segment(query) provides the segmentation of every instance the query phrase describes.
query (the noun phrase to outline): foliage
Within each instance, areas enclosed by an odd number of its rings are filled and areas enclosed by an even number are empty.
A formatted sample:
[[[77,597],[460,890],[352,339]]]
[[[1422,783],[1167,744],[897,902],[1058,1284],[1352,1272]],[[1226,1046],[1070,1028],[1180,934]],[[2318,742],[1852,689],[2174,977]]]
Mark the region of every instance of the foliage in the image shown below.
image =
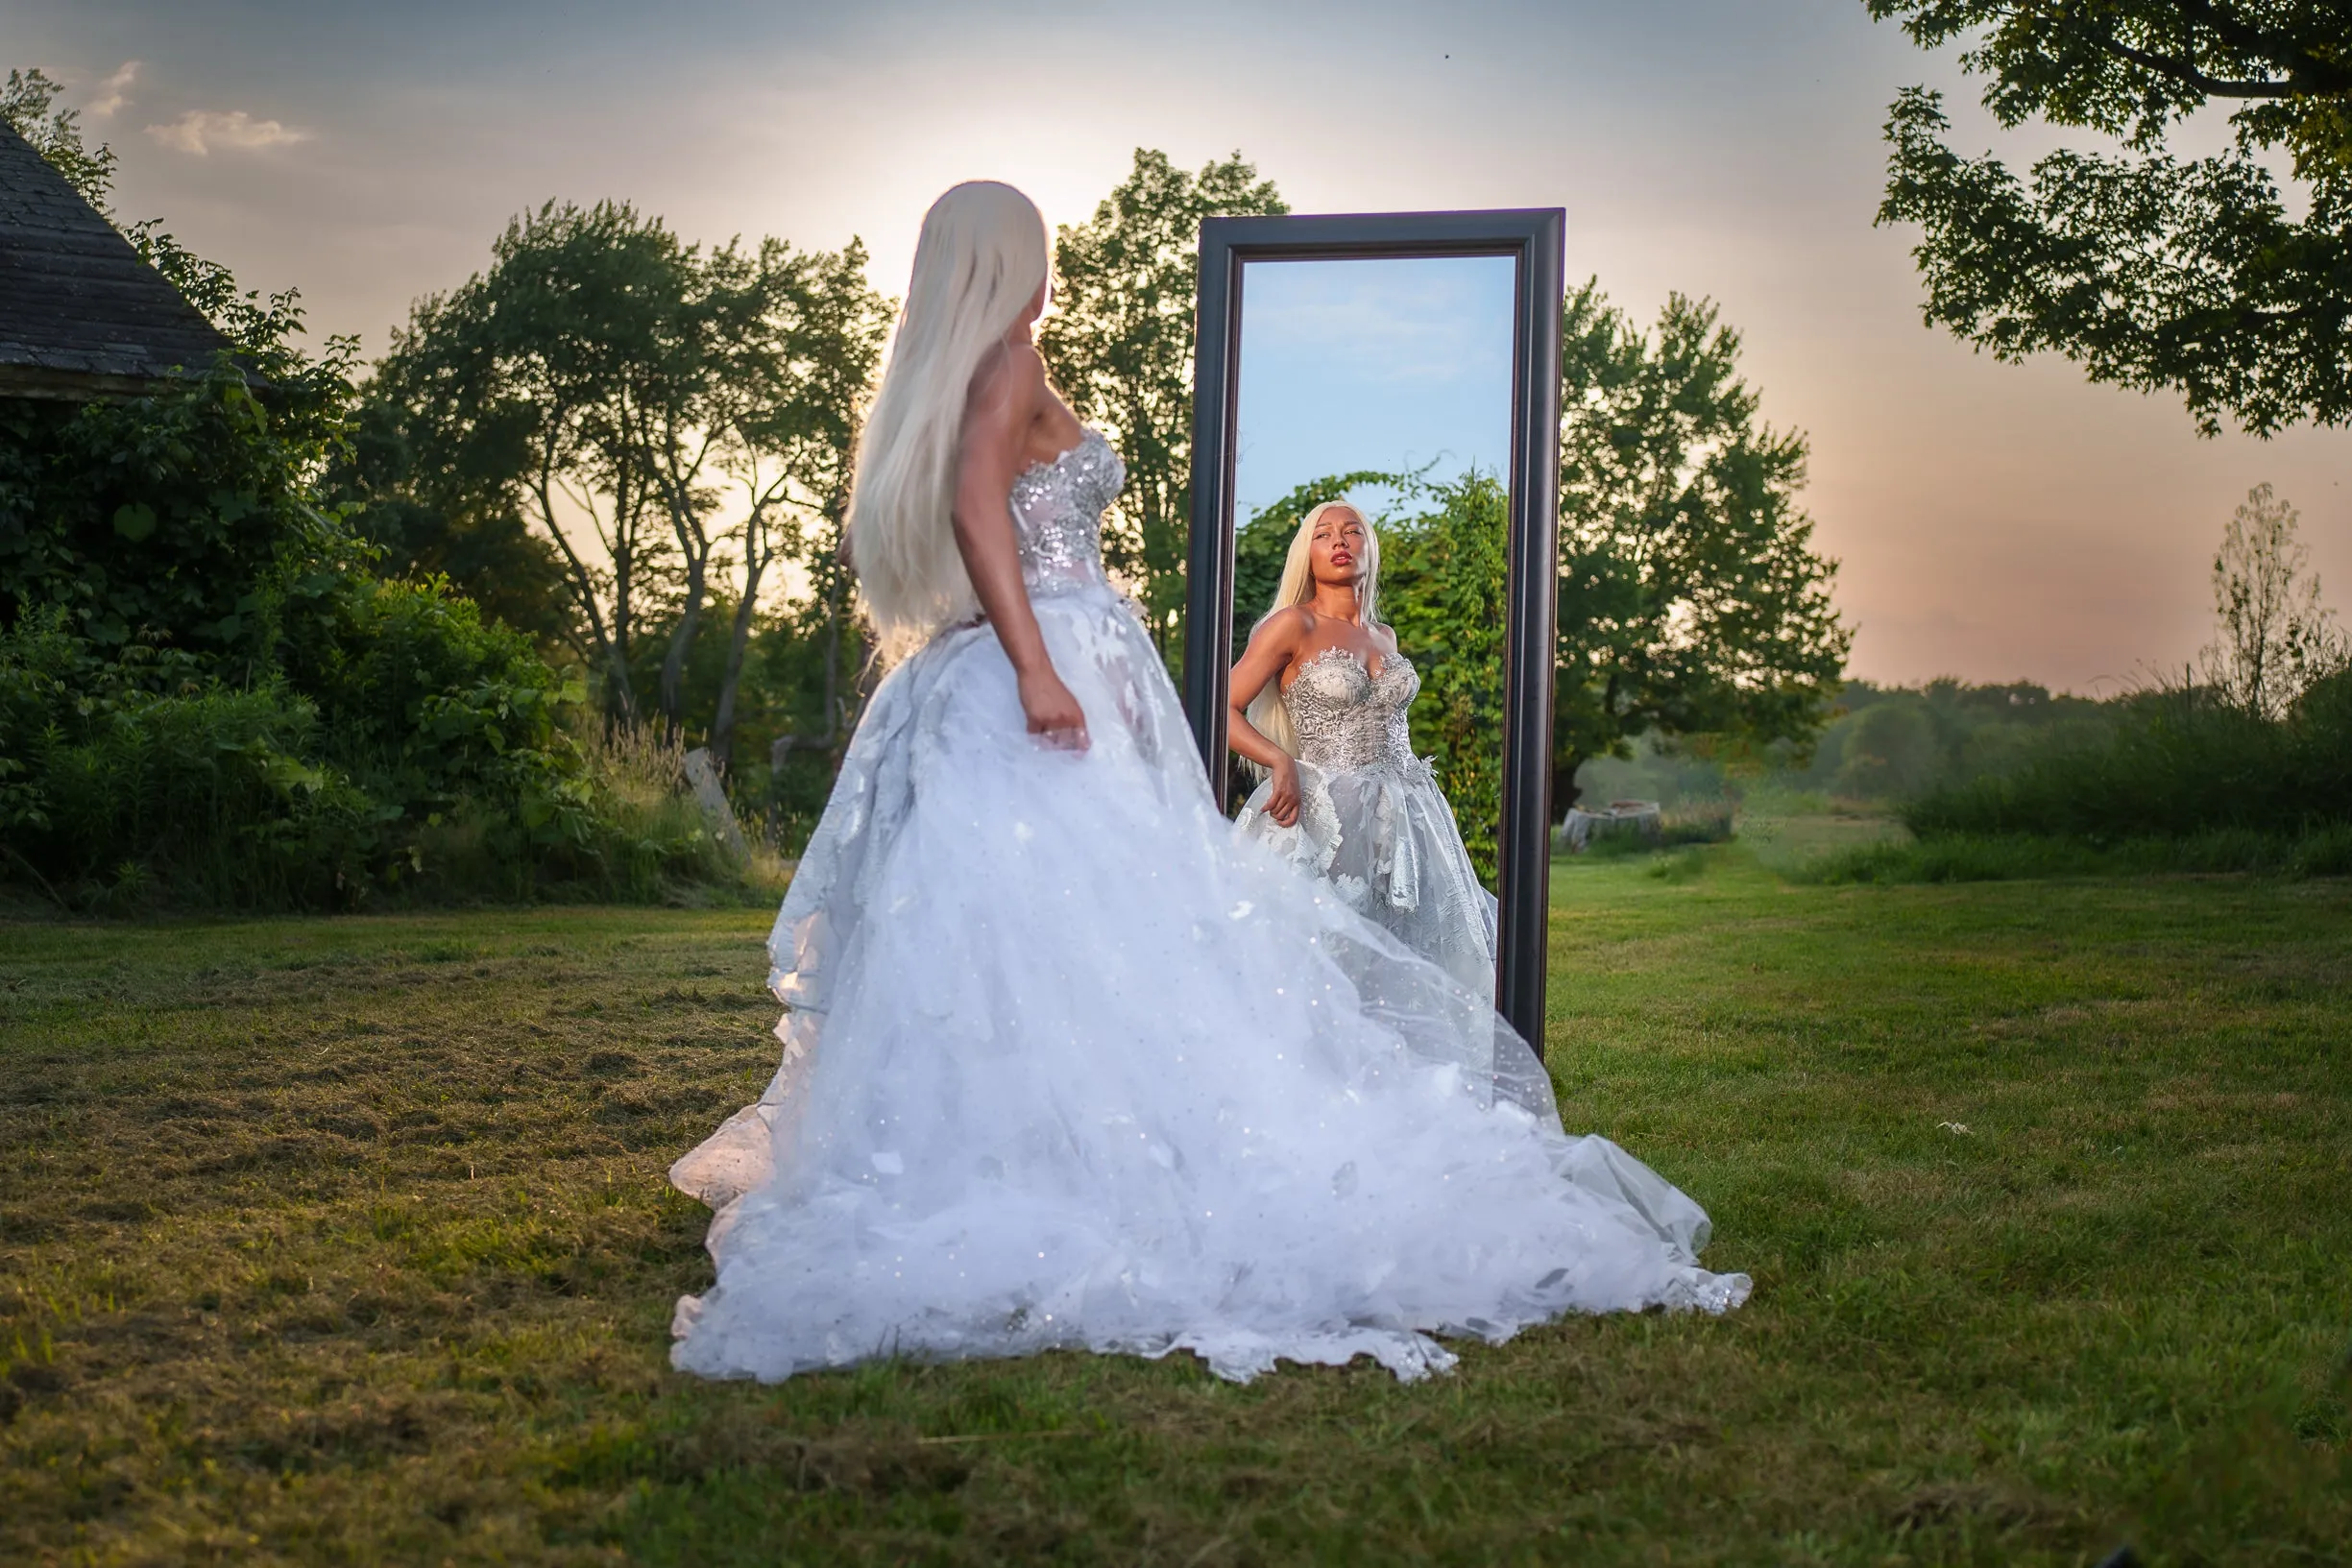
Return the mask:
[[[1261,181],[1238,153],[1190,175],[1175,167],[1164,153],[1137,149],[1131,172],[1085,223],[1059,229],[1055,252],[1056,307],[1042,323],[1037,341],[1053,379],[1080,418],[1103,429],[1118,446],[1127,470],[1127,485],[1105,537],[1106,563],[1136,591],[1153,638],[1173,665],[1180,662],[1186,546],[1189,532],[1193,364],[1200,222],[1207,216],[1281,214],[1288,211],[1271,181]]]
[[[144,903],[163,878],[192,897],[225,905],[341,905],[340,889],[357,884],[376,845],[379,807],[343,774],[314,765],[321,726],[316,709],[277,683],[242,688],[198,676],[187,656],[107,661],[64,630],[62,615],[52,609],[0,633],[0,832],[8,845],[7,876],[28,872],[52,899],[100,908]],[[165,677],[166,690],[139,684],[142,673]]]
[[[310,481],[341,425],[340,368],[329,362],[285,380],[265,405],[232,365],[135,400],[73,403],[0,400],[0,618],[14,622],[41,604],[61,606],[76,634],[106,647],[122,647],[136,636],[252,670],[267,666],[289,615],[299,616],[361,559],[334,518],[316,505]]]
[[[301,321],[291,293],[265,303],[151,227],[133,235],[238,345],[234,357],[137,398],[85,403],[0,400],[0,829],[8,850],[0,876],[25,879],[66,906],[348,907],[368,899],[593,890],[608,897],[663,896],[684,880],[737,885],[745,878],[701,822],[648,819],[565,731],[566,712],[579,699],[518,632],[491,620],[437,578],[388,584],[369,569],[373,551],[326,495],[351,425],[350,343],[337,340],[313,358],[291,342]]]
[[[2265,483],[2254,488],[2227,525],[2211,571],[2219,635],[2199,660],[2205,679],[2226,701],[2265,718],[2281,716],[2315,680],[2346,665],[2346,642],[2321,600],[2319,579],[2309,570],[2309,550],[2298,539],[2298,515]]]
[[[735,687],[766,571],[781,558],[813,565],[846,494],[860,403],[880,355],[887,306],[864,282],[864,251],[855,242],[838,253],[795,252],[775,238],[703,251],[621,203],[586,207],[549,204],[514,221],[494,247],[492,266],[455,290],[421,302],[373,382],[368,435],[345,479],[370,514],[389,510],[392,529],[476,536],[517,556],[531,530],[559,564],[567,613],[548,618],[591,657],[610,712],[625,720],[640,710],[637,638],[655,620],[667,629],[655,686],[664,721],[675,732],[687,725],[686,669],[730,545],[744,570],[712,731],[722,752],[731,740]],[[582,516],[594,525],[598,551],[575,550],[563,524]],[[740,491],[741,517],[729,527],[721,515],[730,483]]]
[[[1838,712],[1808,756],[1783,752],[1772,775],[1792,788],[1818,789],[1849,800],[1890,801],[2000,772],[2056,736],[2071,738],[2102,735],[2115,712],[2114,704],[2050,692],[2032,683],[1975,685],[1942,677],[1914,688],[1883,687],[1865,681],[1851,681],[1839,691]]]
[[[1835,565],[1811,549],[1812,523],[1796,505],[1808,453],[1804,438],[1758,422],[1758,396],[1736,374],[1740,340],[1710,304],[1672,296],[1652,335],[1637,328],[1588,282],[1564,302],[1564,398],[1558,672],[1552,805],[1557,815],[1575,803],[1577,769],[1591,757],[1623,755],[1632,738],[1645,734],[1709,735],[1734,747],[1806,740],[1823,721],[1852,639],[1829,598]]]
[[[1795,869],[1796,880],[1820,884],[1959,883],[2069,877],[2246,874],[2286,879],[2352,876],[2352,825],[2284,833],[2219,828],[2184,836],[2146,836],[2096,844],[2078,838],[2025,832],[1992,833],[1952,832],[1921,839],[1886,840],[1839,851]]]
[[[2040,158],[2024,183],[1992,155],[1971,160],[1951,151],[1939,94],[1906,88],[1889,111],[1890,175],[1879,221],[1921,226],[1915,255],[1927,283],[1926,319],[2005,360],[2054,350],[2082,363],[2093,381],[2177,392],[2207,434],[2225,417],[2263,434],[2304,421],[2334,426],[2352,417],[2352,62],[2341,7],[2319,0],[1866,0],[1874,18],[1896,18],[1923,49],[1967,39],[1962,67],[1986,78],[1983,104],[2005,128],[2035,121],[2121,139],[2120,157],[2062,148]],[[2227,151],[2188,158],[2167,151],[2173,133],[2217,100],[2232,105]],[[2270,166],[2284,154],[2295,190],[2284,196]]]
[[[626,723],[641,712],[629,666],[645,596],[675,587],[654,480],[642,457],[657,406],[693,368],[685,350],[686,250],[664,225],[609,201],[588,209],[551,203],[512,222],[493,247],[493,266],[455,290],[422,300],[376,371],[371,396],[391,407],[406,463],[378,483],[406,487],[414,500],[445,510],[516,507],[558,551],[566,567],[564,585],[610,714]],[[563,525],[585,519],[599,552],[576,549]]]
[[[727,425],[718,462],[742,492],[744,518],[736,534],[744,572],[731,625],[726,670],[714,709],[711,744],[723,764],[729,759],[736,731],[739,692],[765,571],[781,561],[795,564],[809,578],[801,622],[823,645],[819,732],[795,737],[832,749],[845,739],[852,718],[845,664],[858,662],[863,643],[852,608],[852,586],[841,544],[865,394],[876,375],[890,322],[890,303],[867,286],[865,252],[855,238],[842,252],[784,258],[775,241],[762,242],[762,267],[787,280],[778,305],[744,317],[745,329],[729,335],[717,379],[735,391],[714,406]],[[731,252],[720,252],[711,266],[737,265]]]
[[[2352,672],[2340,672],[2314,684],[2287,714],[2274,720],[2235,705],[2208,688],[2183,686],[2150,689],[2126,702],[2112,723],[2089,734],[2059,732],[2006,771],[1932,791],[1905,808],[1904,821],[1922,836],[1945,833],[2040,833],[2104,845],[2142,837],[2182,837],[2222,829],[2291,834],[2352,822]]]
[[[4,84],[0,84],[0,122],[23,136],[92,206],[104,210],[118,158],[109,146],[88,149],[82,138],[76,111],[53,107],[62,87],[40,69],[11,69]]]
[[[2340,1261],[2352,1247],[2343,1176],[2352,884],[2209,879],[1843,888],[1788,885],[1728,847],[1684,881],[1619,861],[1560,866],[1549,1048],[1568,1125],[1611,1136],[1700,1199],[1715,1222],[1709,1266],[1753,1271],[1759,1289],[1740,1312],[1583,1318],[1464,1351],[1457,1373],[1407,1387],[1371,1368],[1286,1367],[1246,1388],[1217,1384],[1189,1361],[1053,1354],[1012,1363],[884,1363],[766,1386],[680,1378],[666,1363],[671,1303],[709,1285],[705,1211],[667,1189],[665,1168],[775,1072],[760,912],[557,908],[334,921],[6,927],[0,946],[0,1559],[550,1563],[1187,1562],[1964,1563],[2078,1568],[2130,1539],[2173,1560],[2280,1568],[2339,1558],[2352,1529]]]
[[[579,896],[663,899],[686,883],[733,888],[747,877],[679,792],[673,756],[665,787],[648,798],[642,766],[617,765],[611,742],[575,743],[564,722],[580,692],[564,688],[524,639],[434,583],[389,583],[359,573],[339,580],[260,679],[233,683],[213,672],[218,662],[144,643],[106,651],[69,632],[61,607],[45,607],[0,635],[0,829],[10,847],[8,874],[28,873],[52,900],[76,907],[348,908],[380,898]]]
[[[1842,793],[1852,796],[1881,799],[1906,797],[1926,786],[1937,774],[1936,737],[1924,703],[1886,702],[1872,705],[1858,713],[1845,739],[1843,763],[1836,778]]]
[[[1496,478],[1474,471],[1454,482],[1428,487],[1429,510],[1417,517],[1386,520],[1381,527],[1381,612],[1421,681],[1410,716],[1414,752],[1429,760],[1481,880],[1493,886],[1501,808],[1505,629],[1507,625],[1508,497]]]
[[[361,404],[329,482],[356,535],[375,552],[376,570],[398,578],[442,578],[481,606],[485,615],[527,633],[550,659],[576,655],[583,634],[567,592],[564,562],[551,542],[531,529],[512,496],[491,489],[475,489],[446,483],[449,476],[422,473],[396,407],[373,397]]]

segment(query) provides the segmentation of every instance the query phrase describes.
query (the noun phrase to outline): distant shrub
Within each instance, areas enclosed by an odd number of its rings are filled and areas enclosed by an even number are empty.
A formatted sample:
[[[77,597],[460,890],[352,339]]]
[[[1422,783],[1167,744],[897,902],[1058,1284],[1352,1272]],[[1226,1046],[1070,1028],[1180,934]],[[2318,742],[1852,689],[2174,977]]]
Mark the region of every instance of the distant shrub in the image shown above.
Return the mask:
[[[2339,674],[2315,684],[2284,717],[2272,719],[2232,705],[2202,688],[2174,688],[2146,692],[2124,705],[2112,723],[2091,732],[2058,732],[2004,772],[1929,791],[1903,809],[1904,823],[1923,839],[1958,834],[2026,834],[2076,839],[2097,847],[2146,837],[2182,838],[2231,830],[2297,840],[2322,829],[2352,823],[2352,675]]]
[[[1661,821],[1661,842],[1667,846],[1697,845],[1726,842],[1734,836],[1737,807],[1733,802],[1720,800],[1685,803],[1662,810]]]
[[[2097,875],[2248,874],[2298,878],[2352,875],[2352,828],[2336,827],[2300,834],[2270,834],[2245,829],[2224,829],[2179,837],[2146,836],[2101,844],[2052,835],[1955,833],[1910,841],[1888,841],[1838,852],[1806,863],[1790,873],[1798,880],[1822,883],[1960,882]]]

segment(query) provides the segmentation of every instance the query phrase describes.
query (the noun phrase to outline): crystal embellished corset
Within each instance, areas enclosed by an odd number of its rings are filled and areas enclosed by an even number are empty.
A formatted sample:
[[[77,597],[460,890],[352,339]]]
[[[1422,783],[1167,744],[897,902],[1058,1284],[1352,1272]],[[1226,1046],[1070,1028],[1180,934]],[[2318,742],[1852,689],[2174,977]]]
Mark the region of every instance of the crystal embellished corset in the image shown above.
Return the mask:
[[[1104,585],[1100,542],[1102,515],[1123,487],[1125,472],[1120,457],[1103,435],[1088,427],[1075,446],[1050,462],[1033,464],[1013,482],[1009,506],[1016,524],[1025,585],[1032,597]]]
[[[1328,772],[1412,762],[1407,712],[1418,689],[1418,676],[1402,655],[1386,655],[1376,676],[1350,651],[1337,647],[1324,650],[1308,660],[1281,697],[1297,737],[1299,758]]]

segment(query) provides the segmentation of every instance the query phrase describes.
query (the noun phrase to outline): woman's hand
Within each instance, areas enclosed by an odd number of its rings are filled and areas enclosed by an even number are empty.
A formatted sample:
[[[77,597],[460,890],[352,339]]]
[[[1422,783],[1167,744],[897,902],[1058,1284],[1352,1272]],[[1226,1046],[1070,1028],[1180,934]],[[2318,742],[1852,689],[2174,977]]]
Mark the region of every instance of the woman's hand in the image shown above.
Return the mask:
[[[1284,754],[1270,769],[1270,788],[1264,814],[1279,826],[1287,828],[1296,825],[1299,812],[1299,787],[1296,760]]]
[[[1090,745],[1083,710],[1050,664],[1019,675],[1018,689],[1029,732],[1051,747],[1083,753]]]

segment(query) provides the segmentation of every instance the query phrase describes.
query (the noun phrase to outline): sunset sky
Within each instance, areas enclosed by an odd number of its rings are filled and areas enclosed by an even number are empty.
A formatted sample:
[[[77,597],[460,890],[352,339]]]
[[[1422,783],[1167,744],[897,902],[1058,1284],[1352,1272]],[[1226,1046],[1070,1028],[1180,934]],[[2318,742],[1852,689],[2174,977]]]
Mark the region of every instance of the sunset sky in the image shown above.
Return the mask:
[[[2093,690],[2186,660],[2207,634],[2206,561],[2231,508],[2264,479],[2296,504],[2333,602],[2352,607],[2352,436],[2330,430],[2200,442],[2175,400],[2092,387],[2065,361],[2002,367],[1921,326],[1907,233],[1871,227],[1882,179],[1881,119],[1897,87],[1921,81],[1950,86],[1963,147],[2041,148],[1996,133],[1950,60],[1924,57],[1851,0],[1458,0],[1450,5],[996,3],[448,0],[0,0],[6,66],[44,66],[123,158],[116,206],[127,218],[153,215],[255,287],[301,286],[319,330],[357,333],[376,351],[415,297],[463,280],[511,214],[547,199],[628,198],[697,240],[764,232],[825,250],[862,235],[885,292],[901,291],[922,208],[947,183],[981,175],[1020,183],[1058,223],[1082,219],[1147,145],[1191,167],[1239,149],[1300,212],[1559,205],[1568,211],[1569,268],[1645,318],[1673,291],[1712,297],[1746,338],[1745,366],[1772,423],[1807,431],[1814,454],[1807,502],[1823,547],[1843,562],[1837,599],[1859,630],[1853,667],[1872,679],[2031,680]]]

